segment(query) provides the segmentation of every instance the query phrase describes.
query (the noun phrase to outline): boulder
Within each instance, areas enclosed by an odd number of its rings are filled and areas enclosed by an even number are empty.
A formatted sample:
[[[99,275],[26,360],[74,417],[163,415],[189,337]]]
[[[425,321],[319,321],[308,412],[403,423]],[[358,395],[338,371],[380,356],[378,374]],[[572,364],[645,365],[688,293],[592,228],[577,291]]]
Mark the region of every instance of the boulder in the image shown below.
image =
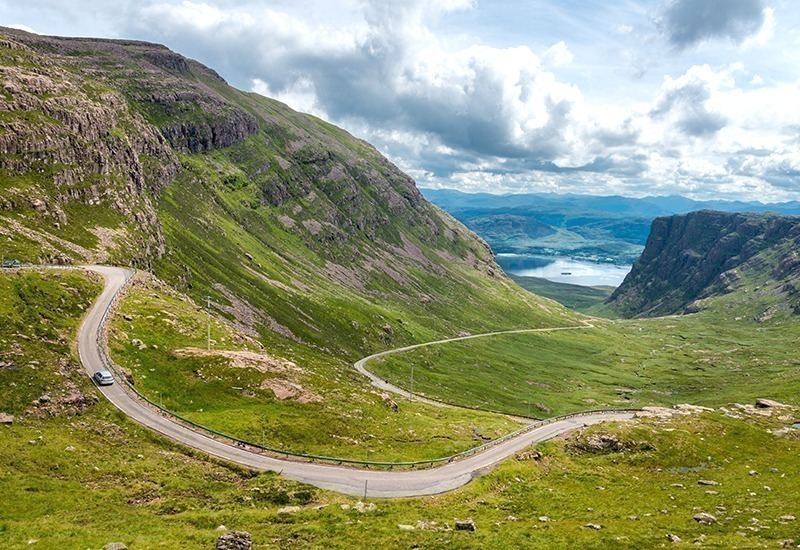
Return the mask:
[[[660,407],[651,406],[647,407],[643,407],[642,410],[638,411],[634,414],[634,418],[649,418],[668,419],[673,417],[673,410],[665,407]]]
[[[716,517],[710,514],[702,512],[704,513],[699,513],[694,515],[693,518],[697,522],[710,525],[717,521]]]
[[[131,345],[138,348],[139,350],[143,350],[147,348],[147,345],[143,343],[143,341],[135,338],[131,340]]]
[[[595,530],[599,530],[602,529],[602,526],[593,523],[589,523],[584,526],[587,528]]]
[[[298,512],[302,509],[300,506],[286,506],[281,508],[276,512],[279,514],[290,514]]]
[[[669,532],[666,536],[667,540],[674,543],[678,543],[682,542],[682,539],[676,535]]]
[[[377,509],[377,507],[374,503],[370,502],[371,503],[366,503],[359,501],[352,507],[360,513],[371,512]]]
[[[384,392],[380,394],[382,401],[394,412],[399,412],[399,407],[397,403],[393,400],[389,394]]]
[[[8,425],[13,424],[14,420],[14,416],[6,413],[0,413],[0,424],[3,424]]]
[[[252,546],[252,534],[242,531],[229,531],[219,537],[216,544],[216,550],[250,550]]]
[[[540,452],[534,449],[530,449],[516,454],[516,458],[518,461],[539,460],[542,456]]]
[[[762,399],[760,398],[756,400],[755,404],[757,408],[767,408],[784,407],[788,407],[788,405],[775,401],[767,399]]]
[[[718,482],[711,480],[707,480],[699,479],[697,483],[702,486],[714,486],[718,485]]]
[[[128,548],[124,543],[120,542],[108,542],[103,548],[103,550],[128,550]]]
[[[616,435],[612,434],[591,434],[584,440],[578,441],[575,447],[588,452],[617,451],[624,450],[624,446],[618,439]]]
[[[476,526],[474,520],[470,518],[465,520],[456,520],[455,525],[455,529],[458,530],[470,531],[472,532],[476,531]]]

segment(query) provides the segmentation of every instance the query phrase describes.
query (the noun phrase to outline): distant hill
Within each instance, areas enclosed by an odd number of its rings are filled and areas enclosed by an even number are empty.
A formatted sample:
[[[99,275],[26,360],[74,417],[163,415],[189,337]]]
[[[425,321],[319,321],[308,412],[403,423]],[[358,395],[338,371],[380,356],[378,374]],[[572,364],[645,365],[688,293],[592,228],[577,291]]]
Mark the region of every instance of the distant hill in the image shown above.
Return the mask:
[[[484,238],[496,253],[563,255],[596,261],[610,261],[616,263],[631,263],[639,256],[647,239],[652,221],[657,217],[705,209],[735,212],[771,212],[790,215],[800,215],[800,202],[765,204],[754,202],[720,201],[696,201],[680,196],[633,198],[614,196],[539,194],[496,195],[484,193],[470,194],[452,190],[422,189],[423,194],[435,204],[445,210]]]
[[[616,313],[628,317],[647,317],[698,311],[716,299],[730,294],[727,304],[748,302],[751,307],[744,312],[764,319],[783,313],[800,314],[800,217],[753,213],[732,213],[707,210],[659,218],[654,221],[644,251],[621,286],[617,288],[605,304]]]

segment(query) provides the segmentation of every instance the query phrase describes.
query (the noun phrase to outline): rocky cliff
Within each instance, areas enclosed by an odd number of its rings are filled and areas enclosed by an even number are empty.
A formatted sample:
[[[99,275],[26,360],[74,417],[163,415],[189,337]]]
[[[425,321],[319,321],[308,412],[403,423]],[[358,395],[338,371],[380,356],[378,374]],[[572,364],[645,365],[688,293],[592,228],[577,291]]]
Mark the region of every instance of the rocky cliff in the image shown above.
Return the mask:
[[[704,301],[733,292],[771,294],[776,304],[797,312],[798,293],[795,284],[800,277],[800,218],[770,214],[730,213],[711,211],[700,211],[682,215],[658,218],[654,221],[644,251],[623,283],[606,302],[618,313],[633,318],[699,311],[704,305]]]
[[[165,243],[152,200],[153,195],[173,180],[178,170],[178,162],[163,135],[140,115],[130,110],[124,95],[89,78],[66,63],[61,63],[52,51],[41,52],[18,40],[18,34],[3,32],[0,44],[0,190],[0,213],[5,214],[0,231],[9,241],[9,255],[27,249],[35,249],[35,256],[23,257],[29,261],[108,261],[118,246],[125,246],[131,259],[163,255]],[[95,212],[97,220],[87,219],[87,208]],[[92,224],[103,219],[111,223]]]

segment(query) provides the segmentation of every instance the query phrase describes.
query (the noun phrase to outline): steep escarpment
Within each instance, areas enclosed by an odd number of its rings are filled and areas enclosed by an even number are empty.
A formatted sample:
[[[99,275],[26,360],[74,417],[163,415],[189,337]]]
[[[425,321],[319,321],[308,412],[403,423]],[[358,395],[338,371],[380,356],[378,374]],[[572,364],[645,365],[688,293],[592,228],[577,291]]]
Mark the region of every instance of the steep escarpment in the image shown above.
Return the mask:
[[[255,115],[224,96],[233,90],[215,71],[195,61],[182,56],[161,45],[137,41],[50,37],[30,34],[10,29],[3,29],[3,34],[50,58],[57,64],[77,71],[124,95],[134,110],[144,114],[147,120],[158,127],[173,149],[184,152],[198,152],[225,147],[241,142],[259,130],[259,121]]]
[[[161,46],[142,42],[46,37],[0,28],[3,94],[0,98],[0,162],[5,177],[0,182],[0,209],[3,255],[24,261],[113,262],[142,266],[199,301],[209,295],[213,309],[251,337],[296,350],[298,346],[324,353],[356,355],[388,345],[457,332],[566,323],[572,318],[558,306],[523,293],[501,274],[486,243],[425,200],[412,181],[367,143],[319,119],[293,111],[282,103],[229,87],[215,71]]]
[[[707,301],[730,293],[760,295],[768,302],[767,307],[797,312],[798,292],[797,282],[800,278],[800,218],[773,214],[731,213],[712,211],[700,211],[682,215],[658,218],[654,222],[644,251],[623,283],[606,302],[616,312],[624,316],[641,317],[698,311]]]
[[[161,133],[129,108],[124,95],[92,80],[19,42],[2,39],[0,46],[0,210],[5,220],[0,229],[10,244],[8,254],[19,254],[29,261],[61,260],[104,261],[118,257],[118,249],[123,246],[129,259],[142,259],[163,254],[165,243],[151,197],[173,180],[178,170],[178,162]]]

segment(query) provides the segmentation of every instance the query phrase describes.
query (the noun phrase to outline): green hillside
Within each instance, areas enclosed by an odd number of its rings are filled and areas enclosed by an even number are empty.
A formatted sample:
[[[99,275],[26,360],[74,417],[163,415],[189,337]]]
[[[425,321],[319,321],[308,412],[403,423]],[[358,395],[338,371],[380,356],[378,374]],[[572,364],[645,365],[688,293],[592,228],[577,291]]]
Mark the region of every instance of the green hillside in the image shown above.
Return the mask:
[[[27,262],[115,262],[143,267],[201,303],[210,295],[213,311],[266,345],[351,358],[392,345],[466,331],[571,323],[573,316],[555,304],[529,296],[502,276],[484,242],[422,198],[412,181],[366,143],[318,119],[292,111],[281,103],[231,88],[214,71],[159,46],[137,42],[52,38],[6,29],[0,51],[8,82],[3,99],[0,205],[3,256]]]
[[[504,276],[484,242],[422,197],[413,182],[368,144],[319,119],[295,112],[279,102],[231,88],[212,70],[158,45],[137,42],[44,37],[4,28],[0,52],[8,83],[1,99],[4,115],[0,147],[0,254],[26,262],[88,263],[109,262],[134,265],[156,277],[131,291],[112,320],[112,356],[144,394],[193,420],[242,438],[294,451],[373,460],[405,460],[443,457],[517,429],[518,422],[501,416],[401,402],[398,414],[352,368],[352,362],[365,355],[401,345],[471,332],[577,324],[576,315],[554,302],[528,294]],[[186,355],[183,350],[206,347],[202,335],[183,331],[206,320],[205,304],[219,329],[211,351],[253,352],[296,366],[295,377],[277,377],[260,363],[254,368],[233,368],[231,357]]]
[[[592,547],[644,548],[670,544],[667,534],[704,547],[777,547],[796,536],[800,431],[789,426],[800,418],[798,408],[759,409],[737,406],[700,414],[675,411],[620,425],[597,426],[537,447],[537,453],[506,461],[489,474],[450,494],[417,499],[371,500],[364,502],[281,479],[277,474],[253,472],[188,452],[131,422],[104,400],[79,368],[73,346],[81,314],[99,290],[99,283],[75,272],[0,273],[0,392],[0,411],[14,418],[0,427],[0,500],[0,533],[4,548],[99,548],[116,540],[131,548],[211,548],[225,529],[251,532],[255,547],[382,547],[479,548],[495,546]],[[475,532],[454,530],[454,520],[474,519]],[[712,514],[717,521],[707,526],[692,519],[698,513]],[[221,340],[231,334],[215,323],[213,335]],[[143,287],[164,294],[166,290]]]
[[[69,270],[3,269],[0,274],[0,497],[0,538],[6,547],[99,548],[114,540],[133,548],[208,548],[225,529],[246,529],[259,547],[566,547],[651,547],[669,543],[668,535],[713,547],[777,545],[796,535],[794,498],[798,491],[798,393],[800,378],[795,290],[796,254],[793,239],[773,239],[750,255],[721,291],[697,296],[696,315],[619,321],[588,318],[522,289],[502,274],[485,242],[423,198],[411,180],[369,146],[340,129],[271,100],[230,88],[213,70],[156,45],[137,42],[56,38],[0,28],[0,60],[5,80],[0,95],[0,255],[30,263],[116,263],[140,268],[107,324],[110,354],[138,391],[176,413],[228,434],[287,450],[372,460],[430,459],[455,453],[519,428],[519,420],[505,414],[438,406],[379,394],[352,366],[353,361],[376,351],[455,336],[521,328],[570,328],[456,342],[386,357],[367,366],[404,387],[414,365],[414,391],[467,407],[541,416],[592,408],[690,403],[714,406],[715,412],[683,406],[628,423],[593,427],[538,447],[454,492],[429,498],[363,502],[220,462],[178,446],[133,423],[102,398],[79,365],[75,339],[83,314],[102,286],[97,276]],[[760,409],[729,402],[751,403],[760,396],[788,403]],[[474,518],[475,532],[454,530],[454,521]],[[692,518],[701,511],[716,515],[708,526]]]

